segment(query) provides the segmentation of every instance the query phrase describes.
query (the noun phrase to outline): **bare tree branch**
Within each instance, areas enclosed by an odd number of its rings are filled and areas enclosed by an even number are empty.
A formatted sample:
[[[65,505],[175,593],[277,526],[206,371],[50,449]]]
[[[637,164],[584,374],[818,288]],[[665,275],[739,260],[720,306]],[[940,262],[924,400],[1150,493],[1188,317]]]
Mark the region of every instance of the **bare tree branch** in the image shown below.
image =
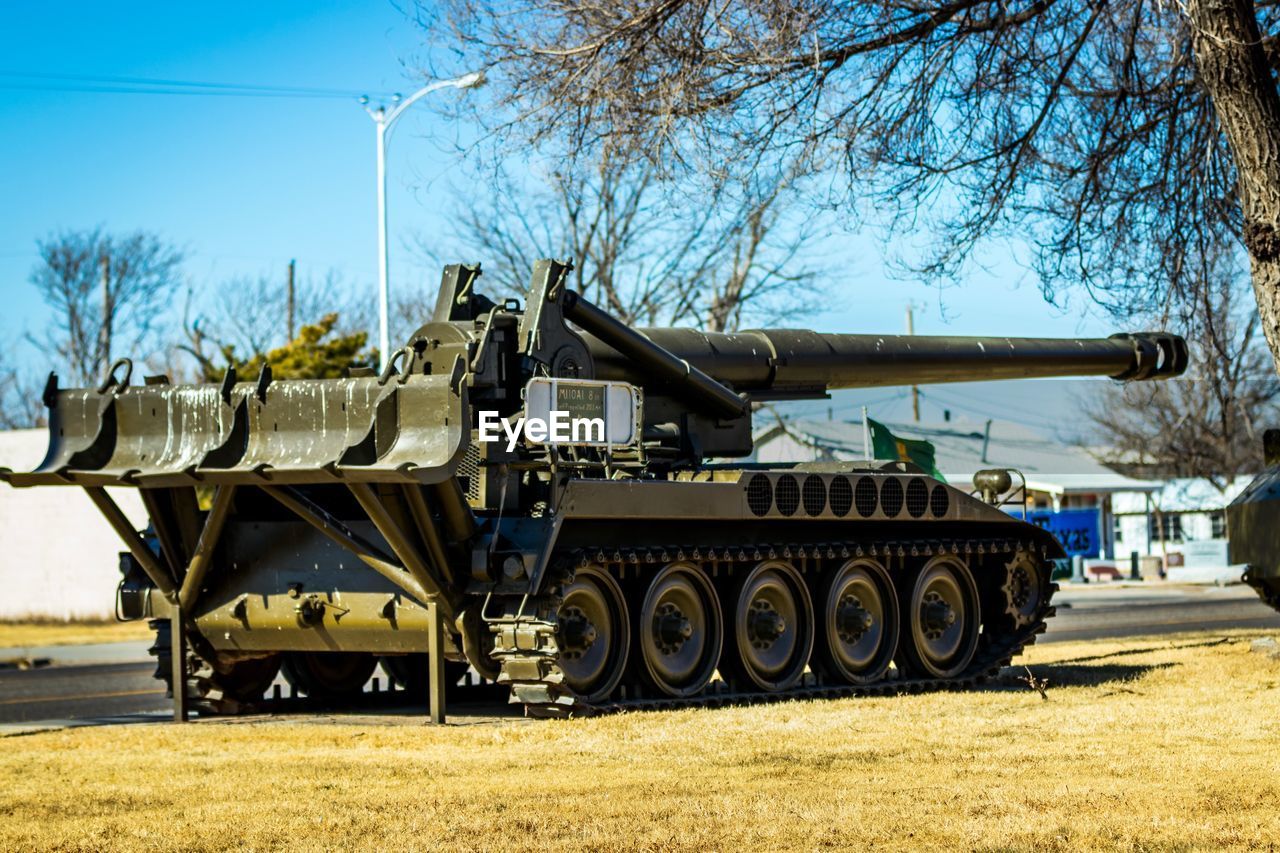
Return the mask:
[[[9,363],[7,353],[0,351],[0,429],[7,430],[29,428],[42,425],[45,421],[45,412],[41,400],[40,389],[31,381],[34,377],[25,375]]]
[[[533,260],[550,256],[573,259],[578,290],[627,322],[652,325],[684,324],[714,330],[735,329],[745,320],[770,321],[812,308],[805,289],[824,269],[820,260],[804,253],[818,229],[819,218],[797,208],[795,175],[755,176],[750,180],[715,188],[710,194],[682,193],[651,162],[614,159],[606,150],[595,160],[577,159],[547,177],[545,184],[517,180],[500,170],[489,180],[497,187],[480,202],[468,197],[455,214],[457,241],[485,260],[487,285],[512,296],[524,294]],[[435,262],[441,261],[429,239],[418,240],[418,251]]]
[[[204,295],[188,290],[184,304],[182,325],[184,341],[176,348],[194,361],[197,374],[203,377],[219,376],[225,370],[229,361],[247,361],[289,344],[285,272],[282,268],[278,277],[266,275],[235,278],[208,289]],[[295,316],[304,324],[334,315],[325,332],[344,339],[369,331],[376,323],[371,299],[359,299],[360,289],[347,286],[336,271],[330,270],[318,276],[300,274],[295,283]],[[373,287],[365,290],[372,296]]]
[[[939,281],[961,281],[983,242],[1007,239],[1029,247],[1040,286],[1051,301],[1076,288],[1118,315],[1178,312],[1200,301],[1199,257],[1247,249],[1264,329],[1274,355],[1280,356],[1280,224],[1280,102],[1273,74],[1280,6],[1246,0],[1190,0],[1186,4],[1133,0],[790,0],[669,0],[652,4],[629,0],[447,0],[434,22],[452,25],[469,63],[479,60],[491,70],[493,99],[482,106],[495,137],[556,145],[569,156],[607,148],[616,159],[650,161],[662,171],[721,186],[783,161],[815,172],[840,161],[844,180],[812,200],[857,224],[860,210],[898,234],[928,235],[927,246],[914,239],[893,260]]]
[[[141,348],[155,343],[160,319],[167,314],[168,301],[180,282],[183,252],[144,231],[114,236],[97,229],[82,232],[64,231],[37,242],[41,260],[29,279],[55,314],[42,339],[29,335],[31,342],[54,355],[68,368],[73,384],[89,384],[99,380],[114,356],[126,353],[137,356]]]
[[[1280,381],[1272,371],[1270,357],[1258,334],[1258,314],[1236,307],[1229,278],[1213,291],[1205,287],[1192,326],[1191,342],[1202,354],[1193,374],[1176,381],[1115,386],[1104,397],[1086,406],[1086,414],[1097,424],[1106,445],[1103,461],[1122,472],[1149,479],[1205,478],[1222,491],[1239,475],[1255,473],[1263,468],[1261,426],[1280,417]]]

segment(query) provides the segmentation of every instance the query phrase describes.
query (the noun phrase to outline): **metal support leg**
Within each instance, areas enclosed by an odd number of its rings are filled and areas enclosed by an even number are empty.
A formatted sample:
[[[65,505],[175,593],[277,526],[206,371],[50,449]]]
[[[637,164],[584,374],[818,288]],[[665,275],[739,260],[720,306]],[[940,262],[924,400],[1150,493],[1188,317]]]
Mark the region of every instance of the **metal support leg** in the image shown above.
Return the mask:
[[[429,600],[427,605],[429,629],[429,672],[428,676],[429,698],[429,721],[433,724],[443,724],[445,720],[445,694],[446,688],[445,665],[443,650],[443,628],[437,603],[434,598]]]
[[[177,589],[173,577],[161,563],[115,502],[102,487],[85,487],[86,494],[93,501],[135,558],[152,583],[169,599],[176,599]]]
[[[186,664],[187,652],[186,629],[181,608],[176,603],[171,610],[171,627],[170,631],[174,717],[175,722],[188,722],[188,713],[185,687],[186,685]]]

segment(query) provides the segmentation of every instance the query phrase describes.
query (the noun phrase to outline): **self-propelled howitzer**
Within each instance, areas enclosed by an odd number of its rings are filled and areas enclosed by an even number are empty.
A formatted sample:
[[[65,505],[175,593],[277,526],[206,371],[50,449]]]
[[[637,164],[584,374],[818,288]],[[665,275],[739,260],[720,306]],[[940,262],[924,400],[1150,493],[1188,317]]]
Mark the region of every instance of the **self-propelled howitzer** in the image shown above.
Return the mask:
[[[566,288],[567,265],[540,261],[525,303],[492,301],[475,291],[478,267],[447,267],[435,311],[379,375],[361,371],[337,380],[274,380],[269,372],[208,385],[173,385],[160,376],[134,386],[122,361],[98,388],[63,390],[49,382],[50,450],[36,472],[4,474],[16,486],[67,485],[84,487],[129,548],[117,608],[124,617],[153,619],[160,675],[205,709],[228,711],[256,703],[278,672],[309,696],[335,701],[359,692],[378,662],[403,685],[432,684],[432,696],[467,667],[510,688],[514,700],[545,712],[756,697],[876,692],[971,683],[993,672],[1034,638],[1052,613],[1049,562],[1062,551],[1049,534],[999,509],[1011,486],[1007,471],[983,472],[976,497],[896,460],[764,466],[731,461],[750,454],[754,403],[822,396],[835,388],[1038,376],[1099,375],[1124,380],[1165,378],[1186,369],[1183,340],[1160,332],[1086,340],[860,336],[781,330],[715,334],[678,329],[634,330]],[[137,533],[103,486],[138,487],[151,520],[150,534]]]

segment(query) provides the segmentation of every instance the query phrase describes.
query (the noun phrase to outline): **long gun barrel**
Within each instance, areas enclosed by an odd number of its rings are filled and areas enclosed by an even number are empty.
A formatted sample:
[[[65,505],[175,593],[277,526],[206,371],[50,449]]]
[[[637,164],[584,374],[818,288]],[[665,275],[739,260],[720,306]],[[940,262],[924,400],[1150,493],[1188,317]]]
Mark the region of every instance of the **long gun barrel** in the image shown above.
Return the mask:
[[[986,380],[1080,376],[1104,376],[1119,380],[1159,379],[1179,375],[1187,368],[1188,354],[1183,338],[1165,333],[1118,334],[1107,338],[1082,339],[826,334],[805,330],[756,330],[733,333],[714,333],[666,328],[629,331],[673,357],[754,399],[818,397],[833,389]],[[644,382],[644,365],[618,351],[589,328],[588,342],[598,378]]]

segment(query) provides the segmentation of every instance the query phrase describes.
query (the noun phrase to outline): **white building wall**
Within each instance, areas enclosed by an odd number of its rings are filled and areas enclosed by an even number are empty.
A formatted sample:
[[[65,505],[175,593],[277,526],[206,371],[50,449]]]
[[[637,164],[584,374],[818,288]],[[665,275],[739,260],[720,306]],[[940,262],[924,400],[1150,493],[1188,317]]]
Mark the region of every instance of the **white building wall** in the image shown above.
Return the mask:
[[[1193,541],[1208,540],[1212,539],[1212,523],[1210,515],[1206,513],[1184,513],[1181,517],[1181,525],[1184,541]]]
[[[1135,551],[1142,555],[1152,555],[1152,544],[1149,538],[1149,527],[1146,515],[1124,515],[1119,517],[1120,537],[1116,544],[1116,551],[1118,556],[1127,556],[1130,552]]]
[[[763,445],[757,443],[752,456],[755,461],[763,463],[793,463],[818,461],[820,453],[813,447],[802,443],[796,440],[790,435],[785,433],[775,437]]]
[[[82,490],[73,486],[17,489],[0,482],[0,547],[4,556],[0,563],[0,619],[39,617],[59,619],[111,617],[114,612],[115,590],[120,579],[117,556],[125,547]],[[0,466],[20,471],[34,469],[44,457],[48,440],[45,429],[0,432]],[[107,490],[139,530],[146,525],[146,514],[136,489],[111,489]]]

